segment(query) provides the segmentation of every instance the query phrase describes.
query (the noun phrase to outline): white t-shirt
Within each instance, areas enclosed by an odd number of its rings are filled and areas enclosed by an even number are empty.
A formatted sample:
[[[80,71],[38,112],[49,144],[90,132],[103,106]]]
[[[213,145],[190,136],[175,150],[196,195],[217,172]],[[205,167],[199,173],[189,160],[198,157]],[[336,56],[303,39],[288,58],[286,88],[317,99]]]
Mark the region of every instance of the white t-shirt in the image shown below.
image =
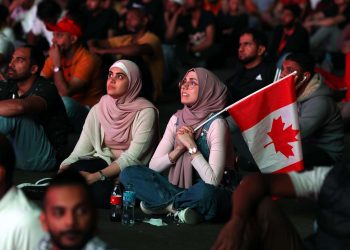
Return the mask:
[[[3,34],[0,30],[0,55],[1,53],[4,58],[4,61],[5,65],[1,65],[0,63],[0,68],[1,70],[2,66],[7,66],[8,61],[10,58],[14,50],[14,46],[11,41],[7,38],[5,34]]]
[[[0,220],[1,224],[0,229],[0,248],[3,250],[26,250],[37,249],[39,241],[45,235],[41,227],[39,219],[40,211],[36,205],[29,201],[21,190],[15,187],[11,187],[8,191],[2,198],[0,201]]]
[[[304,197],[317,199],[324,181],[327,175],[332,168],[330,167],[316,167],[312,170],[299,173],[297,172],[292,172],[288,173],[294,187],[297,197]]]
[[[12,13],[11,14],[11,19],[12,19],[16,22],[20,22],[24,33],[27,34],[32,28],[34,21],[35,17],[36,19],[37,10],[37,6],[40,2],[42,0],[35,0],[35,1],[30,9],[26,10],[24,9],[20,6],[14,9]]]
[[[45,38],[51,47],[52,44],[53,32],[46,29],[44,22],[43,22],[37,17],[36,17],[33,22],[33,25],[31,31],[34,35],[39,36],[41,35],[45,37]]]

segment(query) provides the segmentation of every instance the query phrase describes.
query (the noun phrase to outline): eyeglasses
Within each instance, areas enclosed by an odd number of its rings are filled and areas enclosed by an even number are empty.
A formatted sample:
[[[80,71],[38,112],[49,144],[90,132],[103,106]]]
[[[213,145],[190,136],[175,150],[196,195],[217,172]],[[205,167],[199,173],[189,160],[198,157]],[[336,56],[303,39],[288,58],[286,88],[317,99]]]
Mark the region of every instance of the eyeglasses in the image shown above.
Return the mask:
[[[198,83],[195,80],[191,79],[187,82],[185,79],[179,82],[179,87],[180,89],[184,88],[189,90],[193,90],[197,85],[198,87]]]

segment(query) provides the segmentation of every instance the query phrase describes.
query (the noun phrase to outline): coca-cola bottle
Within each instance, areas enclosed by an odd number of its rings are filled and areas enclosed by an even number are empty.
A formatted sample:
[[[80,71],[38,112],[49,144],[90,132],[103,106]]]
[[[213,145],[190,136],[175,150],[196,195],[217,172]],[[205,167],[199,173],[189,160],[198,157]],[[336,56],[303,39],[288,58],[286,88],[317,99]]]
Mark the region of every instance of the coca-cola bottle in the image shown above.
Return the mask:
[[[121,185],[118,183],[117,182],[111,194],[110,199],[110,210],[111,208],[110,215],[110,221],[115,222],[119,222],[121,221],[122,209],[122,192]]]

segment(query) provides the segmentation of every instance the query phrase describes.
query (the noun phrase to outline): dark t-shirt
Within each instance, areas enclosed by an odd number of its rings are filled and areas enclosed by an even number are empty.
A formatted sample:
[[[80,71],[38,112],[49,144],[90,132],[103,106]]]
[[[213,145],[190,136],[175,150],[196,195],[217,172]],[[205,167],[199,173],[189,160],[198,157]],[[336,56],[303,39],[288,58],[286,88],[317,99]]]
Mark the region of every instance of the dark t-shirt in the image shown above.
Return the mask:
[[[215,27],[215,16],[210,12],[202,10],[200,18],[197,27],[193,27],[191,19],[191,15],[186,15],[181,17],[179,21],[179,25],[184,31],[187,37],[187,41],[192,45],[196,45],[201,44],[201,43],[204,39],[206,35],[206,28],[210,25],[214,25]]]
[[[0,81],[0,100],[15,99],[23,99],[30,96],[40,96],[47,102],[47,108],[44,112],[29,115],[34,121],[43,126],[45,132],[50,142],[55,149],[58,155],[60,154],[63,149],[66,145],[67,141],[67,135],[69,130],[67,114],[64,105],[55,85],[51,82],[41,77],[39,77],[33,85],[31,89],[26,92],[25,94],[20,97],[18,95],[18,89],[17,85],[13,82],[9,81]]]
[[[109,9],[103,9],[95,15],[90,11],[84,8],[82,11],[84,18],[84,27],[85,27],[83,35],[83,41],[87,41],[90,39],[108,39],[108,31],[111,30],[117,31],[118,27],[119,18],[118,14],[115,10]]]
[[[249,18],[247,14],[233,15],[226,14],[220,11],[217,17],[217,25],[216,40],[224,46],[225,52],[229,54],[236,55],[238,50],[239,41],[239,37],[242,31],[248,27],[248,18]]]
[[[281,51],[278,51],[281,42],[284,35],[284,28],[282,25],[278,25],[273,31],[272,38],[270,43],[268,55],[273,57],[277,59],[284,54],[293,52],[306,53],[309,51],[309,35],[306,29],[298,22],[295,26],[294,33],[288,36],[286,34],[285,37],[286,41],[284,46]]]
[[[262,88],[273,82],[275,74],[276,68],[274,63],[269,61],[264,61],[257,66],[251,69],[247,69],[239,62],[237,62],[234,72],[234,74],[225,82],[230,92],[232,100],[230,101],[235,102]]]

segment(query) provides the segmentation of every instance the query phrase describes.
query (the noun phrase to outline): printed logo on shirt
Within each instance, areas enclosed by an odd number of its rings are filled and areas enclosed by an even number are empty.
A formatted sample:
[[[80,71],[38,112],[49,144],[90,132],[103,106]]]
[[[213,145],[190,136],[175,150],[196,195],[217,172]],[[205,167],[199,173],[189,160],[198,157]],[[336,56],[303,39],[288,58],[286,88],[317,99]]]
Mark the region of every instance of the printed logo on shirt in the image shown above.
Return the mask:
[[[260,73],[256,78],[256,80],[261,81],[262,79],[262,77]]]

